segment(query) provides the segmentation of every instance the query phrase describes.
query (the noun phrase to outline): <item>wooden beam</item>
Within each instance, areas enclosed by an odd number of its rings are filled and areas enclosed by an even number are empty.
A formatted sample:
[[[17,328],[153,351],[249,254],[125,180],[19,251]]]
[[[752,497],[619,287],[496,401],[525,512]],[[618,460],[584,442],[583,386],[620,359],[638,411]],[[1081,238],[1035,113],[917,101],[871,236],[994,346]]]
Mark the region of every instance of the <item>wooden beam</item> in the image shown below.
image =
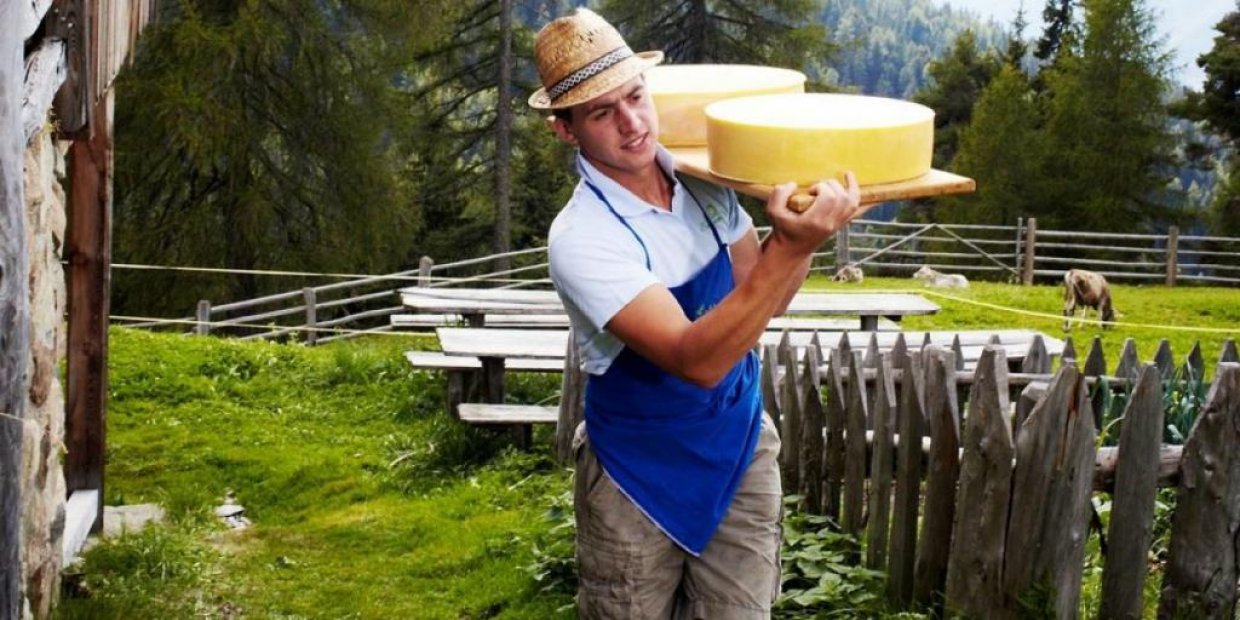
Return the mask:
[[[66,442],[68,450],[65,471],[68,492],[91,489],[104,493],[104,455],[107,381],[108,317],[110,310],[111,217],[112,203],[112,144],[111,135],[113,96],[109,92],[97,103],[92,114],[95,123],[82,138],[74,141],[70,150],[71,181],[70,214],[67,254],[69,264],[68,411],[66,422]],[[92,531],[97,531],[102,525],[102,501]]]
[[[20,552],[22,503],[21,499],[23,422],[26,401],[25,377],[28,365],[30,328],[28,282],[28,255],[25,225],[24,182],[23,177],[24,143],[20,120],[20,96],[23,80],[23,37],[19,36],[20,22],[17,3],[2,3],[0,7],[0,619],[22,618]]]
[[[18,18],[21,22],[20,29],[20,40],[24,41],[30,38],[38,29],[45,15],[52,4],[52,0],[19,0],[17,4]]]

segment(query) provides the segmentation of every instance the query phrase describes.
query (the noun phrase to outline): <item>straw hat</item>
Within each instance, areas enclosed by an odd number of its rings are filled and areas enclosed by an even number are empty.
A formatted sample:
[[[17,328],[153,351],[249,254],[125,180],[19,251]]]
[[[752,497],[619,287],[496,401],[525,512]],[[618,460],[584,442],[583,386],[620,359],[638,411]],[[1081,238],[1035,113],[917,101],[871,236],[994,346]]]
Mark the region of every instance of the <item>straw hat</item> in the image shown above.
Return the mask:
[[[663,54],[660,50],[634,54],[617,30],[602,17],[585,8],[579,8],[574,14],[556,19],[549,23],[538,33],[534,49],[537,68],[542,85],[527,101],[532,108],[543,110],[568,108],[595,98],[619,86],[663,60]]]

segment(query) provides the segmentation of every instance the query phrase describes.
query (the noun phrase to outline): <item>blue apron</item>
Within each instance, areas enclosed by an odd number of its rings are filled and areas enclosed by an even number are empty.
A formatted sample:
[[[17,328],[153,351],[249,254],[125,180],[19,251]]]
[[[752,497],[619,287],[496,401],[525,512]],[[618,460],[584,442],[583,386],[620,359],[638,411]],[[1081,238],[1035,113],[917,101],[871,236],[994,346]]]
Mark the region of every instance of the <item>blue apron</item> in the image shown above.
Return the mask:
[[[587,379],[584,416],[590,443],[604,470],[622,492],[679,546],[696,556],[704,550],[727,511],[754,452],[761,428],[762,404],[757,384],[759,364],[752,350],[713,389],[702,388],[669,374],[626,346],[603,375],[592,375]],[[682,180],[682,184],[702,212],[719,247],[715,258],[693,277],[670,291],[690,320],[695,320],[719,303],[735,286],[728,249],[699,200]],[[650,254],[638,233],[615,210],[605,196],[582,174],[583,181],[640,242],[650,268]]]

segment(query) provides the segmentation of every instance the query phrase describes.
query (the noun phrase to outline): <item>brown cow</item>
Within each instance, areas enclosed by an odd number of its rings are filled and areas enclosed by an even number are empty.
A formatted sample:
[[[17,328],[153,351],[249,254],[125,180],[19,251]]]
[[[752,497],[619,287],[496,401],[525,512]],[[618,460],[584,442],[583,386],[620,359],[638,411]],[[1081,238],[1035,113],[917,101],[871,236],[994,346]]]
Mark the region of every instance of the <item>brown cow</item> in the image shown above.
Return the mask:
[[[1094,308],[1100,315],[1104,329],[1110,326],[1110,322],[1115,320],[1117,314],[1113,306],[1109,285],[1103,275],[1091,271],[1076,269],[1072,269],[1064,274],[1064,331],[1071,330],[1071,321],[1078,306],[1082,307],[1082,319],[1089,308]]]

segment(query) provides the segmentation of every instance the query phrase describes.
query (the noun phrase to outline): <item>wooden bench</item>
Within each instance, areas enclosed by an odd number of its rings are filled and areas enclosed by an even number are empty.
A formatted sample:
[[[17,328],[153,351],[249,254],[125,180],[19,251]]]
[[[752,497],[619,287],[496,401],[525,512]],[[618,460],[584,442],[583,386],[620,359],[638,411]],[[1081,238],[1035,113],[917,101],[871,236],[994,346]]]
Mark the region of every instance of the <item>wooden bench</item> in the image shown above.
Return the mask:
[[[569,328],[569,320],[566,314],[542,314],[512,315],[502,314],[481,314],[484,325],[493,327],[514,328]],[[441,313],[439,314],[402,314],[392,315],[390,323],[394,329],[431,329],[439,327],[468,326],[470,317],[457,313]]]
[[[434,351],[406,351],[405,357],[412,367],[419,370],[464,371],[481,371],[483,362],[477,357],[449,355]],[[560,373],[563,369],[563,359],[541,358],[513,358],[506,365],[506,369],[521,372]]]
[[[486,425],[519,425],[556,423],[558,418],[558,407],[550,406],[476,403],[461,403],[458,407],[458,416],[461,421],[473,424]]]

